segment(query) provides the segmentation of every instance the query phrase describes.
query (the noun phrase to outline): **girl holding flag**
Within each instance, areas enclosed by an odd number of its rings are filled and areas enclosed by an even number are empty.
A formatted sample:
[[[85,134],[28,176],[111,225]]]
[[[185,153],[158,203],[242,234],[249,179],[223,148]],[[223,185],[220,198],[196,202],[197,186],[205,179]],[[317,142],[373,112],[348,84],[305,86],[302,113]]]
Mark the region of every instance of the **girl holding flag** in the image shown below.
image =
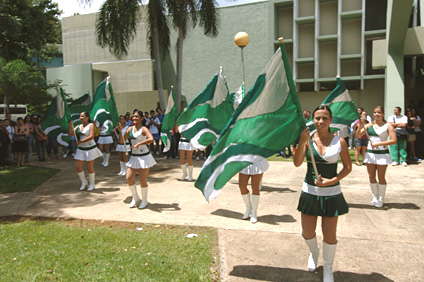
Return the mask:
[[[95,187],[95,181],[94,160],[102,155],[101,151],[98,149],[96,144],[94,140],[95,134],[95,127],[91,120],[88,112],[81,112],[80,117],[81,125],[74,127],[73,125],[73,121],[70,122],[68,128],[68,134],[71,138],[76,132],[76,140],[77,150],[74,158],[75,160],[75,165],[77,173],[81,181],[81,185],[80,190],[85,190],[87,183],[84,172],[83,167],[84,161],[87,167],[89,179],[89,186],[87,191],[92,191]]]
[[[314,272],[317,267],[319,252],[316,236],[316,228],[318,215],[322,217],[323,246],[323,257],[324,263],[323,270],[324,282],[334,282],[332,268],[336,251],[337,241],[336,232],[337,228],[338,216],[348,212],[348,206],[343,196],[339,182],[351,172],[352,165],[346,141],[330,132],[330,125],[333,119],[331,109],[325,105],[321,105],[314,110],[312,116],[316,131],[311,137],[313,145],[308,147],[312,149],[306,151],[310,136],[309,128],[304,129],[300,136],[299,144],[294,157],[294,164],[297,168],[302,164],[306,155],[308,163],[308,170],[303,185],[298,207],[301,214],[302,235],[310,251],[308,266],[309,271]],[[337,164],[340,157],[344,166],[341,171],[337,173]],[[316,175],[310,160],[315,158],[317,170],[320,175]],[[313,158],[310,157],[312,150]]]
[[[120,167],[121,169],[118,175],[126,175],[126,165],[128,161],[128,156],[127,158],[128,153],[130,150],[130,145],[129,141],[124,142],[124,135],[128,128],[125,118],[123,115],[120,115],[120,120],[116,128],[114,129],[118,131],[118,144],[116,147],[116,151],[118,152],[120,161]]]
[[[142,209],[146,207],[148,203],[147,199],[148,193],[147,177],[149,172],[150,167],[154,166],[156,163],[149,150],[147,145],[153,142],[154,140],[153,136],[145,125],[146,121],[141,111],[137,110],[134,112],[133,119],[134,125],[126,129],[124,140],[130,139],[131,145],[131,157],[127,164],[127,175],[126,177],[129,188],[133,197],[129,207],[131,208],[135,207],[137,203],[140,199],[136,187],[134,179],[138,171],[139,174],[140,184],[141,188],[142,200],[139,209]]]
[[[381,105],[374,108],[374,122],[364,125],[363,121],[358,124],[358,129],[355,136],[360,136],[368,132],[369,140],[367,149],[364,160],[364,163],[366,163],[369,176],[370,185],[373,198],[370,205],[379,208],[383,206],[387,183],[385,177],[387,167],[392,161],[388,147],[390,145],[397,144],[397,137],[393,126],[384,120],[384,109]],[[378,184],[377,181],[376,175],[378,175]],[[387,140],[389,136],[391,140]]]

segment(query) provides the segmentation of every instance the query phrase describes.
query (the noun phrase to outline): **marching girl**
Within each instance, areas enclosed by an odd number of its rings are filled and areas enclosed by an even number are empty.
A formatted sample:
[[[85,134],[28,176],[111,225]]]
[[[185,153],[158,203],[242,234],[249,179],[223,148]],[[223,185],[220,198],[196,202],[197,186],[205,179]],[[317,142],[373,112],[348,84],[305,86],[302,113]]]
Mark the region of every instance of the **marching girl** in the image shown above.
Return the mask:
[[[240,171],[239,176],[239,188],[244,202],[246,206],[246,211],[242,218],[247,220],[250,216],[250,223],[257,223],[257,210],[259,202],[260,194],[260,189],[262,177],[264,172],[268,170],[269,166],[268,160],[264,159],[246,167]],[[247,187],[249,179],[251,178],[252,194],[251,196]]]
[[[331,110],[325,105],[321,105],[314,110],[312,115],[314,124],[317,130],[312,136],[312,152],[315,159],[317,168],[319,175],[315,174],[311,160],[310,152],[307,148],[307,144],[310,137],[309,129],[307,128],[301,133],[300,138],[294,159],[294,165],[297,167],[301,166],[306,155],[308,163],[307,173],[303,183],[301,195],[299,200],[298,209],[301,213],[302,235],[309,248],[310,252],[308,263],[308,270],[312,272],[316,270],[318,261],[319,253],[316,236],[316,228],[318,215],[322,217],[323,248],[323,258],[324,262],[323,281],[328,282],[334,281],[332,267],[334,260],[336,250],[337,242],[336,232],[337,228],[338,216],[348,213],[348,206],[343,196],[339,182],[351,172],[352,164],[346,141],[330,132],[330,124],[333,120]],[[344,168],[337,173],[337,164],[340,157]]]
[[[94,140],[95,134],[95,127],[90,118],[88,112],[82,112],[80,115],[80,120],[82,124],[76,127],[73,127],[73,122],[71,121],[68,127],[68,134],[70,137],[74,135],[74,131],[77,135],[76,141],[77,149],[74,159],[75,159],[75,167],[78,175],[81,181],[81,185],[80,190],[84,190],[87,185],[87,181],[84,174],[83,165],[85,161],[87,167],[89,179],[89,186],[87,191],[92,191],[95,187],[95,181],[94,160],[102,155],[101,151],[98,149],[96,144]]]
[[[133,198],[129,206],[131,208],[135,207],[137,203],[140,199],[136,187],[134,179],[137,172],[139,172],[142,200],[139,209],[142,209],[146,207],[148,203],[147,199],[148,193],[147,177],[149,172],[150,167],[154,166],[156,162],[152,156],[147,146],[148,144],[152,143],[154,139],[153,136],[145,125],[146,121],[142,112],[137,110],[133,116],[134,125],[126,129],[125,140],[129,139],[131,144],[131,157],[127,164],[127,172],[126,179]]]
[[[120,161],[120,167],[121,169],[118,175],[126,175],[126,169],[127,171],[126,165],[128,161],[128,159],[127,155],[130,150],[130,145],[129,141],[126,141],[124,146],[124,142],[123,133],[124,135],[128,128],[126,124],[125,116],[121,115],[120,120],[116,128],[114,129],[118,131],[118,144],[116,147],[116,151],[118,152]]]
[[[102,152],[103,156],[103,161],[101,165],[106,167],[109,165],[110,153],[110,145],[113,144],[113,139],[111,135],[106,133],[108,128],[104,123],[100,128],[100,131],[97,143],[101,152]]]
[[[397,137],[393,126],[384,120],[384,109],[381,105],[374,108],[374,120],[371,124],[366,124],[364,129],[364,123],[359,123],[357,132],[356,133],[356,137],[365,134],[365,130],[367,131],[370,139],[368,143],[367,149],[364,160],[367,166],[371,190],[373,197],[370,205],[379,208],[383,207],[387,183],[385,177],[387,167],[392,161],[388,147],[390,145],[397,144]],[[376,175],[378,175],[378,184],[377,181]],[[387,140],[389,136],[391,140]]]
[[[188,169],[188,176],[187,181],[192,181],[193,179],[193,153],[196,148],[184,137],[181,134],[181,136],[178,147],[180,159],[181,169],[182,167],[183,176],[179,179],[183,181],[186,179],[187,175],[187,167]],[[175,128],[175,132],[180,132],[178,131],[178,127],[176,124]],[[186,165],[185,158],[187,155],[187,163]]]

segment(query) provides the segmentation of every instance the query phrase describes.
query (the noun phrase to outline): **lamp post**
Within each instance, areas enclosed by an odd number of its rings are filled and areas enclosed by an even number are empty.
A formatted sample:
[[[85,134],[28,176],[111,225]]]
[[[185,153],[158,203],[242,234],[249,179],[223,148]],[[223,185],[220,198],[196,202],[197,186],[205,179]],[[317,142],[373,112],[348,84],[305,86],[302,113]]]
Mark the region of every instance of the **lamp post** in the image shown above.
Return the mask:
[[[235,35],[234,40],[236,45],[241,48],[241,57],[242,63],[243,79],[243,83],[245,83],[245,74],[244,63],[243,48],[247,46],[249,42],[249,37],[247,33],[245,32],[239,32]]]

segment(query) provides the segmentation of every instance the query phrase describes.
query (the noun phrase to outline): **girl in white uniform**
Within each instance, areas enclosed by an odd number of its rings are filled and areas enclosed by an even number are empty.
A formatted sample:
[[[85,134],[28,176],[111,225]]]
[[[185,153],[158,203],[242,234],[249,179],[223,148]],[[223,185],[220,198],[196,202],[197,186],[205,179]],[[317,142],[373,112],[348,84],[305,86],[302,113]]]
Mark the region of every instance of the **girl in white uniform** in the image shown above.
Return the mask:
[[[365,130],[367,130],[369,137],[369,141],[364,159],[364,163],[366,163],[369,176],[370,185],[373,198],[370,205],[379,208],[383,207],[387,183],[385,177],[388,164],[392,163],[392,161],[388,147],[390,145],[397,144],[397,139],[395,131],[392,125],[388,123],[384,120],[384,108],[381,106],[377,106],[374,110],[374,120],[371,124],[366,124],[364,129],[364,123],[359,122],[356,136],[365,134]],[[378,174],[378,182],[377,184],[376,174]],[[391,140],[387,140],[389,136]]]
[[[181,136],[178,147],[180,158],[180,162],[183,174],[183,175],[180,180],[185,180],[187,176],[187,167],[188,169],[188,177],[187,181],[193,181],[193,153],[196,148],[184,137],[181,134]],[[176,124],[175,128],[175,132],[178,132],[178,127]],[[185,158],[187,155],[187,165],[185,162]]]
[[[81,185],[80,190],[84,190],[87,185],[87,181],[84,174],[83,165],[85,161],[87,167],[89,178],[89,186],[87,191],[92,191],[95,187],[95,181],[94,160],[102,155],[96,144],[94,140],[95,134],[95,128],[94,124],[90,120],[88,112],[82,112],[80,115],[80,120],[82,124],[76,127],[73,127],[73,122],[71,121],[68,128],[68,134],[70,137],[74,135],[74,131],[77,135],[76,141],[77,149],[74,159],[75,159],[75,165],[77,173],[81,181]]]
[[[102,125],[100,129],[100,132],[99,137],[97,142],[99,146],[99,148],[103,155],[103,161],[101,165],[106,167],[109,165],[110,153],[110,145],[113,144],[113,139],[111,135],[106,133],[108,129],[108,127],[104,125]]]
[[[149,172],[150,167],[154,166],[156,162],[148,149],[147,145],[153,142],[154,139],[148,128],[144,126],[146,122],[142,112],[137,110],[133,116],[134,125],[126,129],[125,140],[130,140],[131,144],[131,157],[127,165],[127,175],[126,177],[129,188],[133,197],[129,206],[130,208],[135,207],[137,203],[140,199],[136,187],[134,179],[138,170],[139,173],[142,199],[139,209],[142,209],[146,207],[148,203],[147,199],[148,193],[147,177]]]
[[[120,167],[121,169],[118,175],[126,175],[126,169],[127,171],[126,165],[128,161],[128,157],[127,156],[130,151],[130,141],[126,141],[124,145],[124,142],[123,133],[124,135],[128,128],[125,123],[126,122],[125,118],[122,114],[120,117],[120,121],[115,129],[118,133],[118,144],[116,147],[116,151],[118,152],[120,161]]]
[[[259,202],[260,194],[260,188],[262,177],[264,172],[268,170],[269,166],[268,160],[264,159],[246,167],[240,171],[239,176],[239,188],[243,199],[246,206],[246,211],[242,218],[247,220],[250,216],[250,223],[257,223],[257,210]],[[247,187],[249,179],[251,177],[252,195],[251,196]]]

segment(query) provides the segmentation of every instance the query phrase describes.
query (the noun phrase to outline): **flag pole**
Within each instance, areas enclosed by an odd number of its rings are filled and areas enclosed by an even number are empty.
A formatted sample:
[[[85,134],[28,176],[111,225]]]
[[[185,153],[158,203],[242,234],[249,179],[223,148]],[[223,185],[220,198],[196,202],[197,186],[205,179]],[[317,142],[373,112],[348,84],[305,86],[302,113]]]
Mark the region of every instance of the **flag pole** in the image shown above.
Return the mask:
[[[125,150],[125,154],[128,155],[129,153],[128,154],[128,149],[126,143],[124,132],[121,130],[121,135],[122,137]]]

